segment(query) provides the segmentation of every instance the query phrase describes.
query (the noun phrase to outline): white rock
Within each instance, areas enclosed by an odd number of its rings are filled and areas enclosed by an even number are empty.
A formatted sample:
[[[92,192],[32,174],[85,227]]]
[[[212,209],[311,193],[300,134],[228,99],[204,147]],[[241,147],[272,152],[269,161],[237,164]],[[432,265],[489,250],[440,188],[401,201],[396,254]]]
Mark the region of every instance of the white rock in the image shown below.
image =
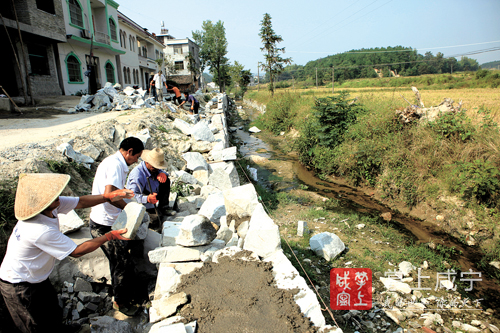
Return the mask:
[[[245,239],[244,248],[246,250],[252,251],[258,255],[265,258],[281,248],[281,241],[278,227],[266,213],[261,203],[259,203],[256,207],[252,215],[248,232]]]
[[[116,220],[112,226],[112,230],[119,230],[127,227],[127,231],[121,236],[131,239],[134,239],[139,228],[143,221],[146,209],[144,205],[133,201],[128,203],[125,207],[120,213]]]
[[[198,246],[210,244],[216,237],[217,233],[215,229],[212,225],[210,221],[207,217],[203,215],[198,214],[196,215],[192,215],[185,217],[180,227],[180,232],[176,239],[176,244],[184,246]]]
[[[223,193],[226,212],[229,215],[234,215],[240,218],[251,216],[258,204],[258,197],[257,193],[253,184],[250,183],[245,185],[231,188],[224,191]]]
[[[65,214],[59,213],[58,215],[59,219],[60,231],[64,234],[68,234],[72,232],[76,231],[80,229],[84,226],[84,222],[83,221],[74,210],[73,210]]]
[[[218,225],[220,225],[220,217],[226,215],[226,211],[224,203],[224,197],[222,192],[218,192],[209,195],[199,210],[198,214],[206,216],[208,219]]]
[[[188,169],[193,171],[200,170],[207,170],[208,172],[208,164],[205,159],[200,153],[196,152],[190,152],[182,154],[184,155],[181,156],[186,160]]]
[[[223,161],[236,160],[237,158],[237,148],[235,147],[231,147],[221,150],[217,151],[213,151],[212,150],[211,155],[214,161]]]
[[[90,323],[92,327],[92,332],[110,332],[131,333],[135,333],[130,323],[122,320],[119,320],[109,316],[101,316],[99,317],[94,317],[90,319]]]
[[[162,234],[161,246],[175,246],[176,244],[176,237],[179,235],[181,222],[173,222],[167,221],[163,223]]]
[[[383,283],[387,290],[391,291],[395,291],[407,294],[411,294],[411,288],[408,284],[400,282],[390,278],[385,278],[381,277],[380,279],[382,283]]]
[[[199,141],[203,141],[212,142],[216,140],[212,132],[205,122],[199,122],[191,128],[191,136],[195,139]]]
[[[179,118],[176,118],[172,124],[174,128],[178,129],[183,133],[187,135],[190,135],[192,130],[192,125],[189,124],[183,120]]]
[[[152,300],[152,306],[149,313],[150,321],[152,323],[154,323],[164,319],[175,313],[177,309],[177,307],[188,302],[187,295],[183,292],[169,296],[165,296],[158,300]]]
[[[415,266],[414,265],[407,261],[404,261],[399,264],[399,270],[404,276],[408,276],[412,270],[413,271],[415,268]]]
[[[302,237],[304,236],[304,233],[308,234],[308,229],[307,222],[305,221],[298,221],[297,232],[297,236]]]
[[[310,240],[310,244],[311,250],[315,252],[318,256],[322,257],[326,260],[329,261],[333,259],[345,250],[345,245],[338,236],[333,233],[325,232],[313,236]]]
[[[249,128],[249,132],[252,133],[257,133],[261,131],[261,130],[256,127],[257,126],[252,126],[254,127]]]

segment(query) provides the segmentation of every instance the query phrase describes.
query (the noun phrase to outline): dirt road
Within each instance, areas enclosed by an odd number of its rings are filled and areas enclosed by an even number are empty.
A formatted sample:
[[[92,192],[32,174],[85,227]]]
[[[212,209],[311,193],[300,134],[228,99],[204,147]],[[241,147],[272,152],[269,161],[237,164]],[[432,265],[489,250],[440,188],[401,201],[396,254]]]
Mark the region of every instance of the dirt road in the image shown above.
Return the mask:
[[[0,112],[0,144],[0,149],[3,149],[15,146],[19,144],[45,141],[58,136],[67,134],[73,131],[84,128],[97,122],[108,120],[116,117],[122,113],[116,112],[96,113],[90,112],[86,112],[74,114],[69,114],[64,110],[77,105],[80,97],[72,96],[67,96],[67,98],[55,101],[48,105],[40,106],[36,108],[22,108],[23,114],[14,113]]]

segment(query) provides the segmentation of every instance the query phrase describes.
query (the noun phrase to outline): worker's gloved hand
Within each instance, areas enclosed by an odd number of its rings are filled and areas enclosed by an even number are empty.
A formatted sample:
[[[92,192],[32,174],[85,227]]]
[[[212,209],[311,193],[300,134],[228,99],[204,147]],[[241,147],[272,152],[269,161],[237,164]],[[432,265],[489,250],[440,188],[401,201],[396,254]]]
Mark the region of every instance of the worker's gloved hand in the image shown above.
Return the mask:
[[[167,179],[167,175],[164,173],[160,172],[157,177],[157,180],[161,183],[165,183]]]
[[[133,191],[128,189],[121,189],[108,193],[104,193],[103,196],[104,198],[109,200],[112,202],[118,201],[124,199],[129,199],[133,197],[134,195]]]
[[[156,199],[157,193],[153,193],[149,195],[148,194],[147,201],[148,203],[155,204],[158,202],[157,197]]]
[[[127,228],[123,228],[125,229],[115,230],[111,231],[105,234],[106,237],[108,241],[115,240],[131,240],[128,238],[124,238],[126,237],[120,236],[124,233],[127,232]]]

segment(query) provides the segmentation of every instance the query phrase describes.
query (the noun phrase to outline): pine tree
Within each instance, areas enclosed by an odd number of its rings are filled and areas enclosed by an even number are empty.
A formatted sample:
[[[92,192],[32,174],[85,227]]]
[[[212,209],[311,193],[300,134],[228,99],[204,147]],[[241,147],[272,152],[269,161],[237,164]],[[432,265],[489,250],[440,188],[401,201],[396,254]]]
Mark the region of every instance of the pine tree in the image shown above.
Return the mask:
[[[259,35],[264,45],[260,50],[264,52],[265,62],[261,66],[262,70],[266,71],[269,76],[270,81],[269,82],[268,87],[272,95],[274,95],[274,78],[284,70],[284,65],[292,62],[291,58],[282,58],[279,53],[285,53],[285,48],[278,48],[277,44],[283,41],[282,37],[274,32],[272,26],[271,17],[267,12],[261,22],[261,27]]]

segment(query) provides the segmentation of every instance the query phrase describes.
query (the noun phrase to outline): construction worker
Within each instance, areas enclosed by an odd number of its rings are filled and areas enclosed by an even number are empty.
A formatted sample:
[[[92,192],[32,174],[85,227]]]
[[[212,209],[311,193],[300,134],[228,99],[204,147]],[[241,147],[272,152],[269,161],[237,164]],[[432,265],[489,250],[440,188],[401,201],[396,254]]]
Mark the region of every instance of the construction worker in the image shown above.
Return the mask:
[[[114,298],[113,307],[126,315],[135,315],[140,309],[133,301],[134,294],[130,291],[138,288],[134,289],[135,277],[134,265],[132,256],[130,252],[135,242],[127,242],[117,241],[103,244],[102,249],[109,261],[110,270],[112,281],[112,286]],[[93,183],[92,194],[106,194],[118,189],[124,188],[129,166],[137,162],[143,151],[144,146],[141,140],[135,137],[128,137],[120,143],[119,151],[103,160],[97,168]],[[125,207],[127,203],[123,200],[110,203],[103,203],[92,208],[90,215],[90,232],[93,238],[97,238],[108,233],[121,212]]]
[[[131,171],[128,178],[126,187],[134,192],[137,201],[145,205],[147,212],[151,214],[156,214],[156,205],[158,202],[158,214],[165,216],[172,215],[169,205],[170,184],[170,180],[167,173],[163,171],[167,166],[163,150],[159,148],[151,150],[144,150],[141,158],[144,160]]]
[[[70,179],[69,175],[48,173],[50,174],[20,174],[16,195],[14,211],[18,221],[9,239],[6,253],[0,268],[0,290],[16,327],[22,332],[75,332],[79,330],[78,325],[69,326],[62,324],[63,316],[62,309],[59,305],[57,294],[48,277],[54,268],[56,259],[61,261],[68,256],[79,257],[95,250],[105,243],[116,239],[129,240],[121,236],[127,229],[111,231],[99,237],[77,245],[59,230],[59,223],[58,214],[65,214],[74,209],[87,208],[106,202],[110,203],[133,197],[133,191],[122,189],[99,195],[87,195],[80,197],[70,197],[60,196]]]

